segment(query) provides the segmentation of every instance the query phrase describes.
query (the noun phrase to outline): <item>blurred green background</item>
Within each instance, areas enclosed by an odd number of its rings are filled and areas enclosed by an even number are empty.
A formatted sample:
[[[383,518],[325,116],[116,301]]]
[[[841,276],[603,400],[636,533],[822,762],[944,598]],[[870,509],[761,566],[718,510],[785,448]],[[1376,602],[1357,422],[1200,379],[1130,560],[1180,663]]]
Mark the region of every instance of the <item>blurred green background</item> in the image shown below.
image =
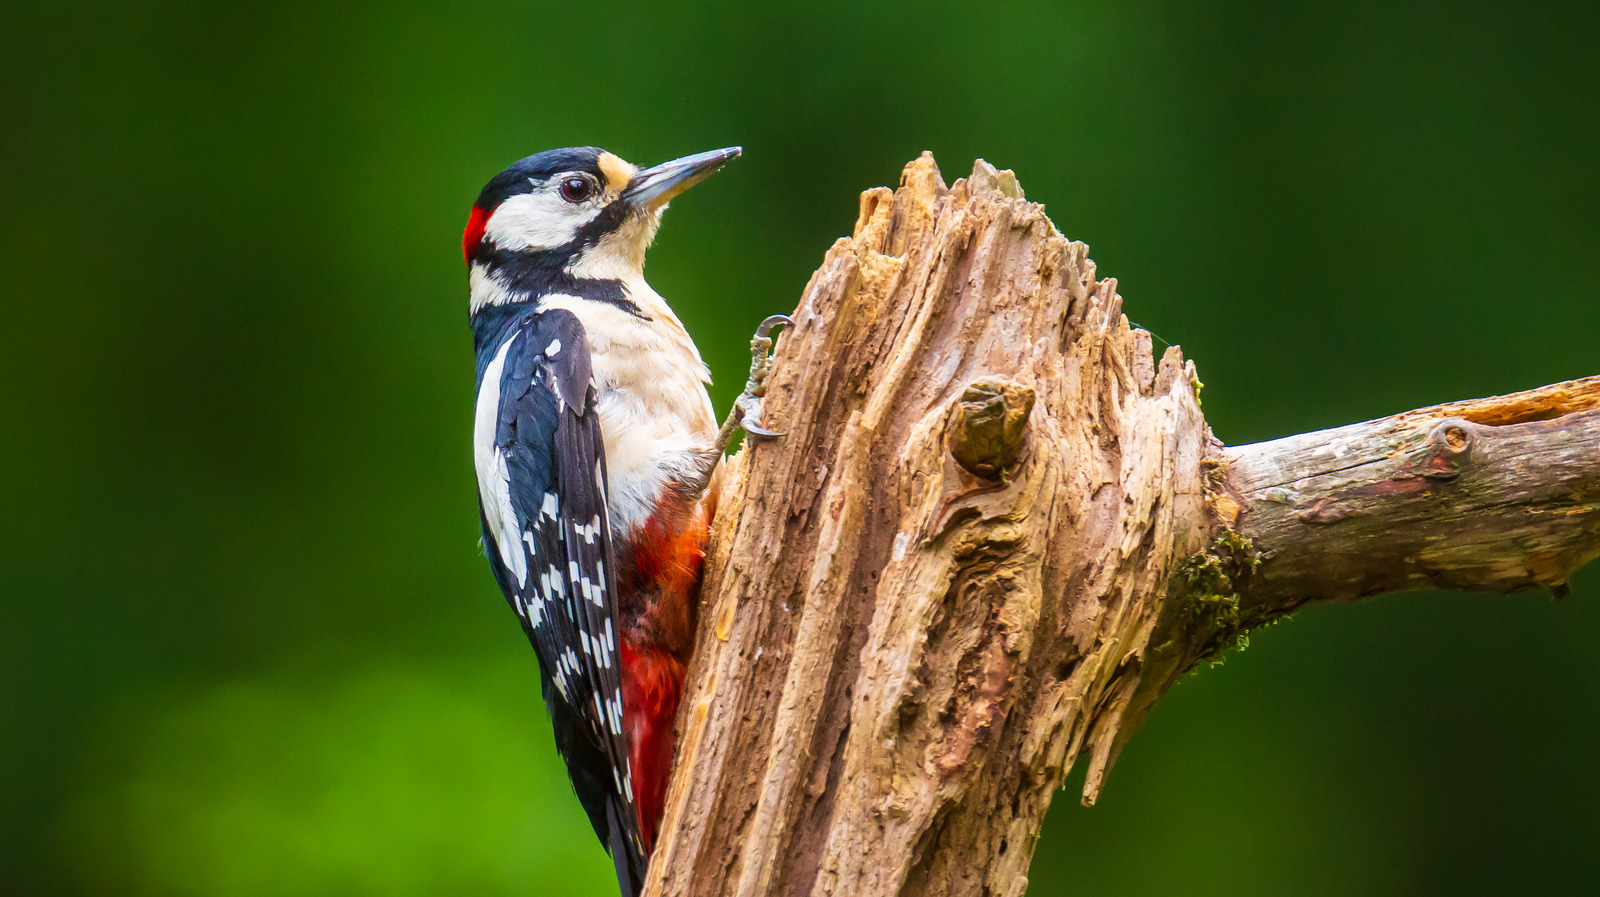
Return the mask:
[[[761,316],[790,307],[825,248],[852,225],[858,190],[895,182],[901,163],[931,148],[953,181],[978,155],[1017,171],[1028,192],[1120,282],[1130,316],[1197,359],[1215,432],[1236,444],[1600,372],[1600,13],[1595,5],[1322,3],[679,3],[657,9],[520,3],[7,3],[0,10],[0,893],[26,895],[291,895],[614,894],[614,884],[552,752],[530,652],[480,559],[468,438],[472,375],[458,234],[480,185],[514,158],[548,147],[595,142],[641,164],[738,142],[747,155],[674,206],[648,266],[711,360],[723,408],[742,379],[744,339]],[[1429,593],[1306,612],[1174,690],[1131,744],[1095,810],[1060,795],[1034,862],[1031,893],[1248,895],[1593,893],[1600,822],[1600,570],[1587,570],[1567,600]]]

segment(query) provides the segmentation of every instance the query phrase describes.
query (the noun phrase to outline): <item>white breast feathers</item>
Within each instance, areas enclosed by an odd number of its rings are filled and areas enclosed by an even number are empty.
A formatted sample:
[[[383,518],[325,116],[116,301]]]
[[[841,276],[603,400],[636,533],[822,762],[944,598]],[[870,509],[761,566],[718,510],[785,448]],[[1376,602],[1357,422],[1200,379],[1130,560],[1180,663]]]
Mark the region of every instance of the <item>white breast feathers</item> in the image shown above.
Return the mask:
[[[718,427],[706,388],[710,374],[685,329],[660,297],[639,279],[625,283],[628,299],[640,308],[647,320],[613,304],[569,296],[546,296],[540,306],[568,308],[582,320],[590,347],[609,482],[609,507],[612,532],[622,537],[647,519],[667,483],[684,481],[702,473]]]

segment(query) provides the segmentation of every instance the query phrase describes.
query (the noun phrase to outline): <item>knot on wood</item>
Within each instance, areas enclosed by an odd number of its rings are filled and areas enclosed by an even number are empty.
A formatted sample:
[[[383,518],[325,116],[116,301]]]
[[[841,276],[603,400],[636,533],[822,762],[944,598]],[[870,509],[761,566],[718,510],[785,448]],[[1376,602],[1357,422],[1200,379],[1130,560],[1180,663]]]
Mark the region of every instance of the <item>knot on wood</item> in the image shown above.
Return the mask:
[[[957,404],[949,432],[948,444],[952,455],[964,469],[977,476],[989,479],[1001,478],[1017,463],[1024,441],[1026,425],[1035,401],[1035,391],[1027,385],[996,377],[986,377],[975,381],[967,387]]]
[[[1421,476],[1437,478],[1452,478],[1458,474],[1460,467],[1465,461],[1474,441],[1469,422],[1455,418],[1447,418],[1439,423],[1428,435],[1429,448],[1418,471]]]
[[[1390,481],[1391,492],[1395,494],[1419,493],[1428,490],[1427,481],[1443,482],[1456,479],[1468,461],[1474,438],[1470,422],[1457,418],[1446,418],[1433,427],[1428,434],[1423,448],[1406,459],[1398,472]]]

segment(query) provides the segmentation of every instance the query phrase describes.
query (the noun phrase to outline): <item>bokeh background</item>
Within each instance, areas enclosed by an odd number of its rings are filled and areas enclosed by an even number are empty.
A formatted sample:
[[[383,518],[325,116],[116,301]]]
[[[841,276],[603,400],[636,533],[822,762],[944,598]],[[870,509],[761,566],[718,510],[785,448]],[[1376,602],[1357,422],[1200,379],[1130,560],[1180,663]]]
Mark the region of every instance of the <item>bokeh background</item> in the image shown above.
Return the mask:
[[[680,2],[654,9],[569,3],[5,2],[0,11],[0,893],[23,895],[535,895],[616,893],[552,750],[529,651],[479,557],[468,433],[473,379],[458,234],[480,185],[510,161],[541,148],[595,142],[643,164],[738,142],[747,155],[674,205],[647,270],[707,351],[723,408],[741,380],[745,337],[761,316],[791,307],[825,248],[852,225],[858,190],[895,181],[902,162],[931,148],[953,181],[979,156],[1017,171],[1028,193],[1119,282],[1131,317],[1197,359],[1215,432],[1241,443],[1600,372],[1600,17],[1594,4],[1237,3]],[[1421,593],[1305,612],[1174,690],[1126,752],[1098,808],[1059,796],[1033,866],[1033,895],[1438,895],[1590,892],[1600,878],[1600,569],[1574,581],[1571,598]]]

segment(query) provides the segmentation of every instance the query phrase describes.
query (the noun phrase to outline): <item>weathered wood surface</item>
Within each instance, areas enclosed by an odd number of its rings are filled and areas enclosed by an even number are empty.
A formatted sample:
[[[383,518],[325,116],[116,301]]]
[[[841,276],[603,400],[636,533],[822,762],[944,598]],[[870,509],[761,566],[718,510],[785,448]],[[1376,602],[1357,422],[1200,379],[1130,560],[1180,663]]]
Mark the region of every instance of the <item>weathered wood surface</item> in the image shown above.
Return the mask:
[[[1089,757],[1083,800],[1092,803],[1121,744],[1173,680],[1253,626],[1302,603],[1428,583],[1509,588],[1556,584],[1599,549],[1594,510],[1600,476],[1591,426],[1597,384],[1584,380],[1549,401],[1544,422],[1519,411],[1437,409],[1370,425],[1334,454],[1324,433],[1224,452],[1203,422],[1193,365],[1174,347],[1156,362],[1148,334],[1128,327],[1113,279],[1099,279],[1083,245],[1065,240],[1009,174],[983,164],[947,189],[929,155],[907,165],[899,189],[865,192],[854,234],[831,247],[778,346],[765,417],[788,437],[746,446],[726,468],[707,564],[698,641],[680,721],[679,756],[647,893],[659,895],[1020,895],[1044,813],[1076,757]],[[1456,551],[1419,533],[1405,544],[1387,529],[1425,529],[1444,508],[1476,521],[1438,532],[1479,540]],[[1493,563],[1476,563],[1524,498],[1539,509]],[[1364,541],[1334,562],[1319,543],[1331,534]],[[1386,572],[1362,576],[1362,559],[1387,551]],[[1544,478],[1548,466],[1578,465],[1573,476]]]
[[[1309,602],[1348,600],[1382,592],[1426,588],[1483,589],[1508,592],[1542,587],[1561,593],[1569,576],[1600,553],[1600,376],[1507,396],[1454,403],[1345,427],[1226,450],[1230,491],[1216,500],[1219,512],[1259,547],[1271,547],[1254,574],[1237,584],[1247,613],[1277,614]]]

